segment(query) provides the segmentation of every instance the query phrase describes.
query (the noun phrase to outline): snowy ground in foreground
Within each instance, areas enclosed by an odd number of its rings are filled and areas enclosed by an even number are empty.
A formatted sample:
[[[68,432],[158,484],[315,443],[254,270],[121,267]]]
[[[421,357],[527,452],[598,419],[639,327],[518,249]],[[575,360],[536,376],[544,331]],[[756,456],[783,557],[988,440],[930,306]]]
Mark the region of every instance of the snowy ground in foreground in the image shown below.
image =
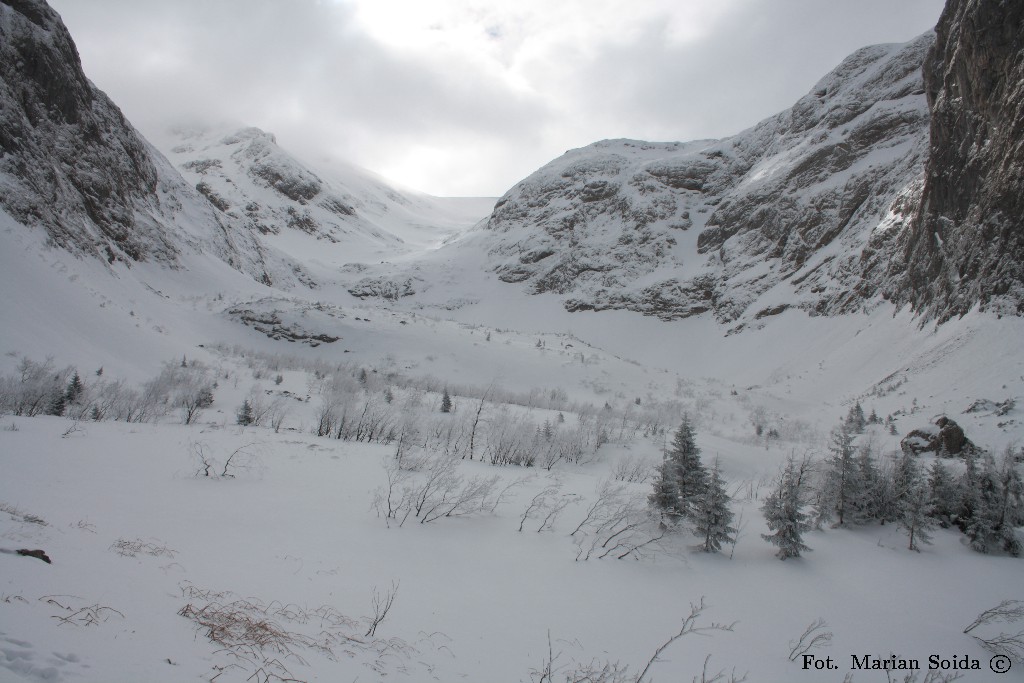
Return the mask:
[[[62,418],[4,418],[0,441],[4,464],[0,487],[0,546],[45,549],[54,562],[0,555],[0,680],[175,681],[208,680],[227,667],[217,681],[245,680],[260,668],[275,674],[274,659],[299,680],[526,681],[547,657],[549,632],[559,664],[596,659],[642,667],[656,647],[677,631],[692,601],[707,600],[701,623],[737,621],[734,631],[682,638],[651,671],[654,681],[689,681],[711,653],[711,670],[734,667],[753,681],[841,681],[853,654],[913,657],[967,655],[981,660],[984,671],[967,674],[968,681],[1024,680],[1024,670],[997,678],[986,668],[990,656],[961,631],[979,611],[1019,593],[1023,571],[1019,560],[974,554],[954,531],[939,531],[921,554],[906,551],[905,537],[893,525],[810,533],[808,557],[781,563],[758,535],[765,531],[756,500],[739,499],[745,525],[733,556],[693,553],[690,537],[678,537],[647,559],[576,561],[577,547],[568,536],[623,449],[606,448],[602,458],[585,466],[561,466],[550,472],[464,462],[462,473],[527,479],[491,514],[388,528],[372,509],[373,491],[384,483],[383,463],[393,447],[346,443],[299,433],[224,425],[225,417],[210,413],[202,425],[89,423],[65,435],[72,423]],[[287,652],[226,652],[179,612],[188,605],[231,604],[240,599],[270,610],[279,629],[315,639],[325,631],[353,636],[354,642],[332,641],[331,654],[294,641]],[[788,660],[789,642],[817,617],[825,618],[836,638],[820,655],[833,657],[842,669],[831,674],[803,671]],[[554,478],[578,498],[548,531],[516,532],[529,499]],[[773,471],[785,453],[718,439],[700,441],[720,455],[725,473]],[[218,462],[246,444],[235,478],[199,478],[192,446],[198,443]],[[375,589],[381,594],[397,583],[396,603],[371,640],[365,637]],[[642,439],[628,445],[631,454],[656,458],[658,446]],[[140,542],[135,557],[118,552],[117,542]],[[878,672],[860,672],[854,680],[885,680]],[[354,620],[331,631],[340,614]]]

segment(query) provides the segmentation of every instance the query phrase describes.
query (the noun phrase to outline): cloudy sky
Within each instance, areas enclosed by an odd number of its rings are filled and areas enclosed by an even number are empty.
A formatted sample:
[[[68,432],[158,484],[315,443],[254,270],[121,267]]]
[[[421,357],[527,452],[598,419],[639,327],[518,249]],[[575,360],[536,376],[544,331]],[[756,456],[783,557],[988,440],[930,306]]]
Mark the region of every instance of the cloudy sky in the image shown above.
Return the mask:
[[[731,135],[790,105],[845,56],[865,44],[907,41],[935,25],[943,0],[409,0],[51,0],[76,40],[87,75],[116,101],[137,127],[160,146],[170,125],[254,125],[275,133],[280,144],[302,158],[348,160],[409,187],[440,195],[495,196],[563,151],[605,138],[684,140]]]

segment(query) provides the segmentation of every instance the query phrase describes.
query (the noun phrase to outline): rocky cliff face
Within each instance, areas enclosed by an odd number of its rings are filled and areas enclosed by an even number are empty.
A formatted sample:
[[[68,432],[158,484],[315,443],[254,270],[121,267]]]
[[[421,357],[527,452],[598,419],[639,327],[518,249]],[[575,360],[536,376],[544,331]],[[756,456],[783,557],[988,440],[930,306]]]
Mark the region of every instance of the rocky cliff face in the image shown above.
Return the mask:
[[[289,284],[305,279],[299,265],[263,246],[242,223],[218,215],[211,203],[187,184],[169,163],[131,127],[117,107],[85,78],[74,43],[59,16],[41,0],[0,0],[0,207],[22,223],[46,231],[52,244],[75,252],[127,263],[151,260],[177,268],[184,252],[211,252],[235,268],[265,283]]]
[[[920,68],[933,39],[931,32],[907,44],[867,47],[851,55],[791,108],[730,139],[683,144],[607,141],[569,152],[514,187],[499,202],[486,227],[493,235],[494,270],[506,282],[526,282],[536,292],[552,291],[564,295],[568,310],[624,308],[672,319],[710,311],[722,322],[761,318],[795,305],[815,314],[856,309],[877,286],[866,286],[859,274],[866,268],[885,268],[918,192],[926,154],[928,112]]]
[[[924,64],[924,80],[931,113],[930,152],[920,207],[905,244],[902,276],[891,295],[940,320],[964,313],[976,304],[1003,313],[1024,315],[1024,3],[1001,0],[949,0],[936,28],[936,40]]]
[[[730,139],[688,144],[608,141],[570,152],[520,183],[502,198],[490,219],[492,267],[504,281],[528,283],[533,291],[562,293],[568,310],[624,308],[672,319],[711,311],[720,321],[740,326],[794,306],[815,314],[842,313],[872,304],[879,295],[913,307],[926,320],[960,316],[975,305],[1001,313],[1024,315],[1024,3],[998,0],[949,0],[935,31],[904,45],[868,47],[852,54],[791,108]]]

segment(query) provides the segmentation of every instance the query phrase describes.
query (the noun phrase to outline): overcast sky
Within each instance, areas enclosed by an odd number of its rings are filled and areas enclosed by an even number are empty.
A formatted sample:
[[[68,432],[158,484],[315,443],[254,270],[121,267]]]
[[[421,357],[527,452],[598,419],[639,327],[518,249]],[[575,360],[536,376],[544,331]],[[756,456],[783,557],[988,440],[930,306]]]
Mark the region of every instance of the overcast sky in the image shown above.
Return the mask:
[[[51,0],[75,38],[87,75],[119,105],[132,122],[160,147],[165,129],[178,124],[246,124],[276,133],[279,144],[304,159],[345,159],[407,186],[439,195],[496,196],[565,150],[603,139],[687,140],[731,135],[790,105],[845,56],[859,47],[880,42],[905,42],[936,25],[943,0],[367,0]]]

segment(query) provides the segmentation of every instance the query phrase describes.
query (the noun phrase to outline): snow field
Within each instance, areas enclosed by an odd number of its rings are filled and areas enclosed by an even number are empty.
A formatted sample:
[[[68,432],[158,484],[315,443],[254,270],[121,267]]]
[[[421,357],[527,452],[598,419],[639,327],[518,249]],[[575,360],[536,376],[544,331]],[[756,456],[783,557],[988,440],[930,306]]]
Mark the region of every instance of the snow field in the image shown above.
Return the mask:
[[[550,630],[557,666],[608,659],[638,669],[678,628],[692,601],[707,600],[701,623],[738,621],[733,632],[680,638],[650,670],[654,680],[685,680],[698,674],[708,653],[713,671],[734,666],[755,680],[843,680],[801,670],[787,659],[789,644],[811,620],[824,617],[836,638],[825,654],[846,661],[851,653],[925,657],[934,652],[989,658],[961,629],[979,612],[1008,597],[1021,578],[1018,560],[981,556],[964,547],[957,532],[940,530],[920,555],[905,550],[905,537],[892,525],[809,533],[805,539],[814,550],[804,558],[780,563],[758,535],[766,530],[758,509],[764,487],[743,487],[742,475],[770,476],[787,452],[698,434],[705,458],[719,456],[744,519],[737,547],[714,556],[694,552],[689,534],[673,536],[640,559],[578,561],[571,533],[615,463],[630,454],[657,462],[659,445],[649,438],[604,446],[595,461],[583,467],[561,464],[551,471],[459,461],[459,473],[522,481],[492,513],[390,527],[371,509],[375,491],[385,483],[383,462],[393,458],[394,447],[317,438],[304,431],[233,427],[226,407],[245,393],[245,381],[221,383],[217,399],[225,416],[209,410],[197,425],[117,423],[72,423],[62,418],[5,418],[0,444],[4,462],[0,501],[23,515],[0,514],[3,547],[43,547],[55,564],[3,555],[2,637],[31,645],[7,644],[3,670],[26,680],[191,680],[223,673],[217,680],[245,680],[261,667],[271,673],[275,659],[299,680],[428,680],[527,681],[547,655]],[[292,646],[292,657],[268,651],[242,659],[227,654],[177,611],[202,604],[201,593],[231,591],[220,603],[246,598],[262,606],[284,604],[306,614],[329,605],[356,622],[343,632],[362,641],[375,590],[384,593],[398,585],[393,610],[377,629],[378,646],[335,646],[333,658],[308,647]],[[549,530],[537,534],[538,518],[516,531],[529,500],[553,481],[572,500]],[[231,477],[197,477],[196,443],[218,465],[242,447]],[[101,607],[95,625],[57,621],[92,605]],[[314,621],[290,623],[278,617],[281,628],[315,637]],[[148,550],[126,558],[112,546],[119,541],[136,542]],[[300,373],[289,372],[280,389],[300,385]],[[645,497],[650,484],[625,485]],[[47,526],[24,521],[24,513],[39,516]]]

